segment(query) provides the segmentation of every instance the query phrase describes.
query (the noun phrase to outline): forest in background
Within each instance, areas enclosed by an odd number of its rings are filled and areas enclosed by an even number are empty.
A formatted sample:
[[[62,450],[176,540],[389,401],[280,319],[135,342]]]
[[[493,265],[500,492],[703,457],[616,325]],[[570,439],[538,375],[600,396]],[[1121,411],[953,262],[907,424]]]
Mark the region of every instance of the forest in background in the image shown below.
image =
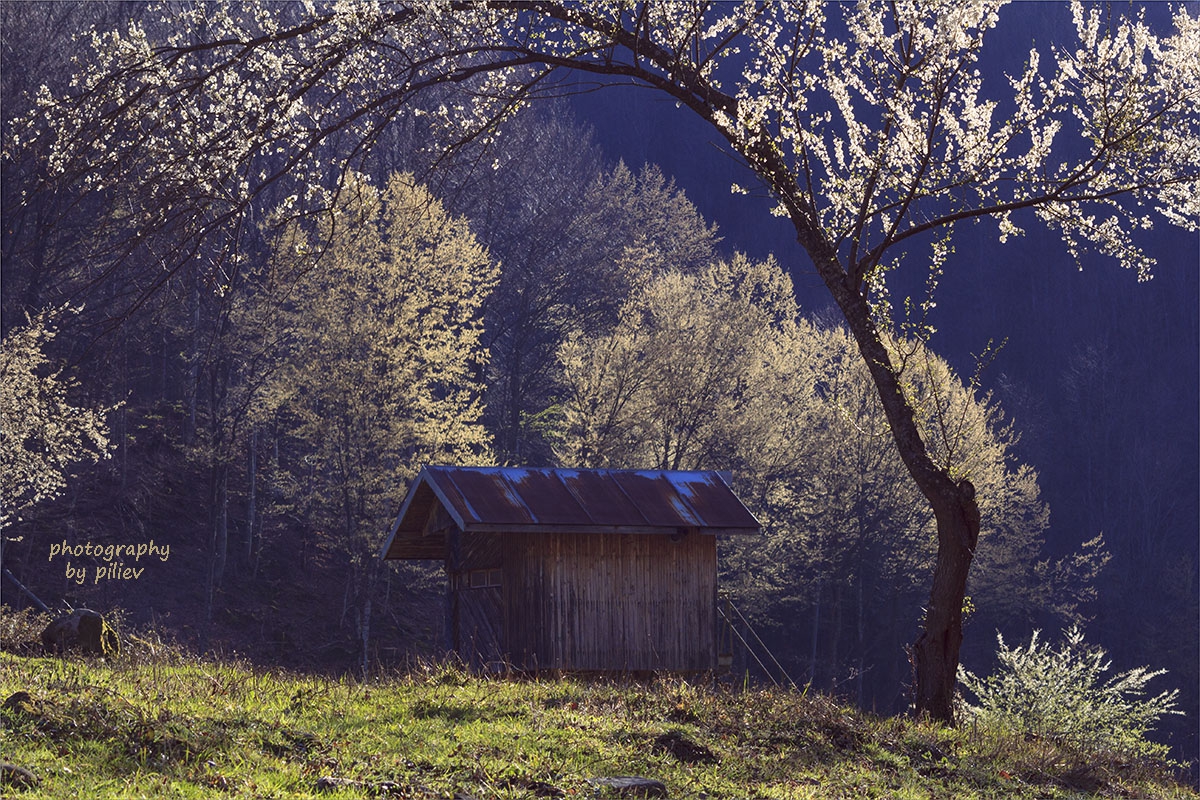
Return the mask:
[[[87,257],[117,209],[80,207],[68,188],[19,202],[43,169],[36,151],[6,148],[4,163],[3,323],[6,338],[33,314],[68,303],[83,310],[57,313],[50,354],[76,380],[75,403],[107,408],[113,458],[81,468],[60,499],[31,508],[5,530],[4,566],[48,602],[126,608],[137,619],[164,624],[200,647],[234,648],[256,657],[342,670],[438,649],[440,614],[437,571],[380,566],[377,548],[418,465],[432,461],[733,469],[743,498],[766,524],[762,543],[725,552],[724,582],[795,676],[884,712],[903,708],[907,671],[903,648],[918,624],[932,550],[932,530],[885,434],[886,425],[843,331],[819,308],[797,307],[788,271],[711,224],[660,167],[617,163],[589,130],[560,105],[519,116],[480,169],[467,158],[431,171],[425,134],[417,124],[390,127],[326,231],[243,232],[247,262],[227,286],[175,274],[136,305],[151,269],[95,274]],[[1195,387],[1176,385],[1196,357],[1195,307],[1181,327],[1132,300],[1126,310],[1148,330],[1137,345],[1100,334],[1073,344],[1067,370],[1022,381],[995,367],[981,376],[989,396],[925,351],[928,422],[956,421],[941,446],[955,448],[994,489],[970,592],[974,607],[963,661],[976,669],[989,657],[997,627],[1013,638],[1083,617],[1093,638],[1127,661],[1168,668],[1187,709],[1196,709],[1196,625],[1197,617]],[[72,32],[92,23],[114,24],[138,6],[4,6],[3,98],[6,132],[36,86],[68,81]],[[56,543],[126,544],[150,539],[172,544],[172,556],[135,580],[74,584],[46,553]],[[1045,283],[1021,295],[1052,304],[1054,278]],[[1169,399],[1151,421],[1145,414],[1145,394]],[[1049,509],[1039,473],[1056,489]],[[980,316],[1001,303],[979,297]],[[1004,354],[1005,366],[1037,360]],[[5,603],[25,602],[5,584]]]

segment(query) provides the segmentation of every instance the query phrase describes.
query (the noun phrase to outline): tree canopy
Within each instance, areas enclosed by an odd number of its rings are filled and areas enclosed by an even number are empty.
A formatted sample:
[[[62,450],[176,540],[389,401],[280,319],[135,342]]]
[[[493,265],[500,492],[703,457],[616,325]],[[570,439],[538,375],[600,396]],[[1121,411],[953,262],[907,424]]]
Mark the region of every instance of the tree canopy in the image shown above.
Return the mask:
[[[276,500],[266,512],[273,522],[298,517],[315,538],[319,549],[344,566],[348,596],[357,618],[364,666],[367,658],[372,590],[379,568],[378,549],[409,484],[424,463],[490,464],[490,437],[481,423],[486,350],[481,346],[482,306],[496,281],[498,271],[463,219],[452,215],[409,175],[395,174],[380,188],[361,176],[348,183],[327,231],[288,225],[273,242],[267,271],[233,324],[246,323],[246,333],[268,333],[276,349],[269,360],[279,365],[262,384],[252,412],[255,422],[270,431],[284,454],[275,465]]]
[[[613,468],[727,469],[765,530],[762,541],[728,543],[721,580],[743,610],[769,631],[786,661],[808,665],[809,676],[823,685],[852,677],[861,703],[886,680],[863,685],[862,674],[869,669],[899,674],[903,639],[918,611],[936,544],[935,522],[893,446],[878,395],[844,325],[799,317],[791,281],[775,262],[754,262],[740,255],[694,271],[664,270],[637,281],[611,328],[589,335],[578,331],[560,347],[565,393],[556,411],[556,454],[563,465]],[[940,460],[980,489],[981,537],[968,590],[981,626],[1028,624],[1048,614],[1065,623],[1079,620],[1107,557],[1099,540],[1056,562],[1044,553],[1050,512],[1041,495],[1036,471],[1015,457],[1016,432],[995,400],[956,376],[947,363],[918,343],[904,345],[921,372],[912,392],[924,435]]]

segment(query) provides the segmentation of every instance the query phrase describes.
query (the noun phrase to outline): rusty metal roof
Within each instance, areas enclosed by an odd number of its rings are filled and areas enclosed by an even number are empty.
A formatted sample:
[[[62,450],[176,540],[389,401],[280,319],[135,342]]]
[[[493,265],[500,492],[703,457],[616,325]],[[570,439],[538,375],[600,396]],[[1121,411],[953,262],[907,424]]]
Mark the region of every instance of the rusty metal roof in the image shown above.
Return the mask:
[[[759,532],[759,523],[732,492],[726,475],[715,471],[688,471],[426,466],[413,483],[383,551],[384,558],[438,558],[440,536],[431,536],[430,523],[437,506],[442,507],[461,531],[585,533],[675,533],[685,529],[711,534],[742,534]]]

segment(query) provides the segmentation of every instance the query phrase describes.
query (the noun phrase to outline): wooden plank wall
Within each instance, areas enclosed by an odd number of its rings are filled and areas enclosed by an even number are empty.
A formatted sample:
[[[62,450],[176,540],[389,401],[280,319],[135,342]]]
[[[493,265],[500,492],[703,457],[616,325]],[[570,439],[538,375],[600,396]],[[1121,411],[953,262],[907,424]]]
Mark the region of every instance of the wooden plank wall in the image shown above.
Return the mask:
[[[481,587],[477,588],[465,588],[460,590],[458,635],[459,639],[455,649],[464,660],[475,670],[505,661],[501,643],[503,613],[501,591],[500,587]]]
[[[669,670],[702,671],[715,667],[716,538],[692,532],[676,542],[666,535],[530,533],[505,536],[505,644],[509,656],[516,664],[530,668],[619,671]]]
[[[447,569],[452,647],[472,668],[480,668],[504,659],[503,637],[504,605],[500,587],[492,585],[471,587],[471,572],[482,570],[500,570],[503,564],[501,535],[493,533],[462,533],[455,529],[451,532]]]

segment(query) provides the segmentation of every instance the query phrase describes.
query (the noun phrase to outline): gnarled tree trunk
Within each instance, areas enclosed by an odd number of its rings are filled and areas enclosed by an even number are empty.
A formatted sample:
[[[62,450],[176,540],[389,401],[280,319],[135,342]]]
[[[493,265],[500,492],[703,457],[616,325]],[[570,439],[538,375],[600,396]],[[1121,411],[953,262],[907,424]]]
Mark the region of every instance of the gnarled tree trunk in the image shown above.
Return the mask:
[[[938,556],[923,631],[911,649],[914,701],[917,712],[951,724],[954,720],[953,698],[962,636],[962,608],[968,574],[980,530],[980,516],[973,485],[965,480],[956,484],[954,492],[933,502],[938,531]]]

